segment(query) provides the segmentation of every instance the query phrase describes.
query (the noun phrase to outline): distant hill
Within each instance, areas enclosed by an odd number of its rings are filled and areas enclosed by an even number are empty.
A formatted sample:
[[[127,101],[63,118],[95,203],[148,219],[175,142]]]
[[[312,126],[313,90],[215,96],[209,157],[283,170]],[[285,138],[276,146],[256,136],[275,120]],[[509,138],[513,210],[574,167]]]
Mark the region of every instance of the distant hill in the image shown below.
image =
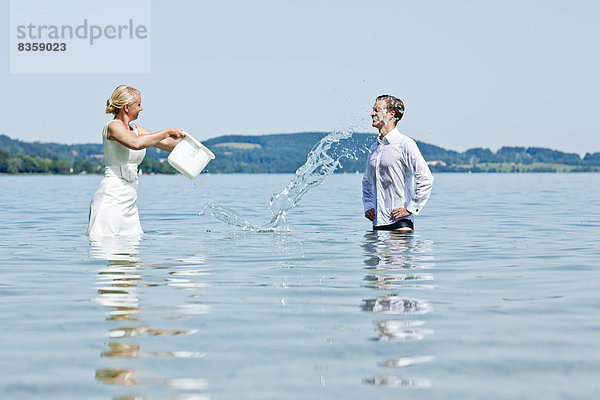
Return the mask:
[[[11,138],[5,135],[0,135],[0,150],[3,150],[13,155],[36,155],[43,158],[45,157],[49,158],[56,157],[62,159],[74,161],[77,157],[87,158],[95,154],[103,154],[103,147],[101,143],[97,144],[82,144],[68,145],[56,143],[26,142]]]
[[[223,136],[207,140],[203,142],[217,157],[207,166],[207,172],[280,173],[293,173],[306,162],[308,153],[328,132],[305,132],[303,133],[262,135],[258,136],[241,136],[237,135]],[[364,170],[367,149],[376,136],[356,132],[350,139],[343,140],[336,148],[331,151],[336,157],[340,157],[341,171],[349,171]]]
[[[577,154],[537,147],[503,147],[496,152],[482,148],[473,148],[461,153],[423,142],[417,141],[418,146],[434,172],[549,172],[600,171],[600,153],[588,153],[583,159]],[[255,136],[227,135],[206,140],[202,142],[215,153],[217,158],[207,165],[207,172],[218,173],[294,173],[306,160],[307,154],[328,132],[305,132],[303,133],[260,135]],[[0,134],[0,173],[103,173],[103,149],[101,143],[67,145],[57,143],[25,142]],[[337,172],[363,172],[368,150],[377,135],[368,133],[354,133],[351,138],[341,141],[332,151],[340,161],[341,168]],[[143,172],[176,173],[165,160],[169,154],[156,148],[150,148],[144,161],[140,167]]]

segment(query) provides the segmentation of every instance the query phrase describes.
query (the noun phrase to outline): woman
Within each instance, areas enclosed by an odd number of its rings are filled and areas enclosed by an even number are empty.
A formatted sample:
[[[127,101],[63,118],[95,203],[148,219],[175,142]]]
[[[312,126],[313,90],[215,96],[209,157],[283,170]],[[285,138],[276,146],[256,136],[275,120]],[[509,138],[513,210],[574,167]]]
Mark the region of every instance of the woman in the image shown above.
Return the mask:
[[[105,125],[102,134],[103,138],[105,167],[105,176],[95,193],[91,202],[87,235],[92,240],[118,235],[140,235],[144,232],[141,227],[137,206],[137,167],[143,160],[146,148],[153,146],[170,152],[185,134],[182,128],[171,128],[152,133],[138,125],[132,124],[143,109],[141,105],[141,98],[139,90],[122,84],[114,90],[111,97],[107,102],[106,113],[114,114],[114,118]]]
[[[433,177],[426,162],[420,152],[414,140],[400,133],[396,126],[404,114],[404,103],[399,99],[390,95],[382,95],[377,98],[371,113],[372,121],[372,126],[378,129],[379,133],[377,140],[370,149],[363,181],[363,201],[366,218],[373,222],[373,230],[391,230],[407,232],[412,232],[414,228],[414,215],[418,215],[428,200],[432,189]]]

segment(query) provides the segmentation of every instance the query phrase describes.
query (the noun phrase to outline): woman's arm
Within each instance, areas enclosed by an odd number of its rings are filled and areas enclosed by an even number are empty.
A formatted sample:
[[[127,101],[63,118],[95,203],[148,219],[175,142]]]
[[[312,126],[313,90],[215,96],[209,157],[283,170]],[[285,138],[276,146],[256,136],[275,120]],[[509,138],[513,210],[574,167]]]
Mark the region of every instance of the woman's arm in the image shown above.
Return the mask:
[[[167,137],[152,145],[153,146],[165,151],[171,152],[174,148],[185,135],[185,132],[181,138],[175,139],[171,137]],[[134,125],[138,128],[139,135],[153,135],[148,130],[138,125]],[[180,129],[178,128],[172,128],[175,129]]]
[[[140,150],[149,147],[154,146],[158,143],[168,138],[180,139],[185,136],[183,129],[179,128],[171,128],[152,133],[136,125],[140,134],[137,135],[133,132],[119,123],[109,123],[107,131],[107,138],[118,142],[129,149],[136,150]]]

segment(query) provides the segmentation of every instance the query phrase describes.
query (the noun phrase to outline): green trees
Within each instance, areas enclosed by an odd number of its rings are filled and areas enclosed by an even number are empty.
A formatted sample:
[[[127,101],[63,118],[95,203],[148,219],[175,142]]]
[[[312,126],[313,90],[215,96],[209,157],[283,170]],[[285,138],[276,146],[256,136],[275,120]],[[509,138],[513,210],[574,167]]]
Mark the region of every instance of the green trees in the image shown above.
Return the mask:
[[[586,153],[584,160],[587,164],[596,166],[600,166],[600,153],[596,152],[598,153]]]
[[[505,146],[494,152],[487,148],[473,148],[463,152],[452,151],[430,144],[416,141],[425,159],[431,162],[431,169],[436,172],[533,172],[600,171],[600,153],[587,153],[583,159],[577,154],[537,147],[517,147]],[[307,132],[303,133],[247,136],[234,135],[222,136],[202,142],[215,153],[216,159],[208,164],[207,171],[214,173],[292,173],[305,163],[309,152],[327,133],[323,132]],[[20,173],[75,174],[104,173],[102,145],[98,143],[69,145],[53,143],[26,143],[0,134],[0,173],[16,174]],[[355,133],[350,137],[333,146],[329,152],[340,163],[337,172],[364,172],[368,150],[377,138],[375,134]],[[173,174],[177,172],[166,162],[168,153],[156,148],[148,148],[140,169],[144,173]]]
[[[72,172],[72,163],[66,160],[61,160],[56,157],[50,158],[42,158],[36,155],[22,155],[12,156],[8,152],[0,150],[0,173],[18,174],[19,173],[42,173],[65,174]]]
[[[143,173],[151,173],[170,174],[174,174],[178,172],[165,161],[162,162],[158,160],[154,159],[150,157],[145,157],[143,161],[139,166],[139,170]]]

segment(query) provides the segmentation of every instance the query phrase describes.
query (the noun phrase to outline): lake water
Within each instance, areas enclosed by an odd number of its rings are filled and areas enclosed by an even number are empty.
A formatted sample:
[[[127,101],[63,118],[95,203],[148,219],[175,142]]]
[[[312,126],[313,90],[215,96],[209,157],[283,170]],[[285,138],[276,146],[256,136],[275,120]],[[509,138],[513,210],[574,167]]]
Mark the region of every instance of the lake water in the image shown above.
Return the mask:
[[[289,232],[256,233],[231,226],[199,213],[207,201],[232,209],[257,225],[270,220],[269,197],[287,185],[293,175],[202,175],[192,182],[181,176],[141,176],[139,207],[145,234],[139,242],[89,244],[85,236],[89,203],[100,176],[0,176],[0,269],[0,344],[0,399],[488,399],[597,399],[600,395],[600,174],[437,174],[431,200],[417,219],[415,234],[372,233],[361,209],[361,175],[330,175],[321,186],[312,189],[287,216]]]

